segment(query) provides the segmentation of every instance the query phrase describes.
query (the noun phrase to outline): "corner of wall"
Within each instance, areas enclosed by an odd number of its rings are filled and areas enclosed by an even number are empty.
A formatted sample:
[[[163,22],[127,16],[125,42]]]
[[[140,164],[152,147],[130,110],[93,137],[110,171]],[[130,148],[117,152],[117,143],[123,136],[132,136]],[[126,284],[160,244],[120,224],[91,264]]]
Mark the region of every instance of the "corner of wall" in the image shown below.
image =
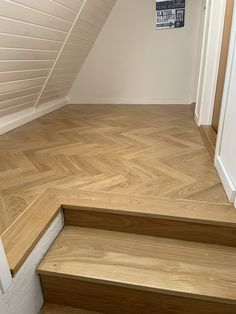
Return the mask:
[[[36,110],[27,111],[23,112],[22,111],[18,112],[12,116],[12,119],[6,120],[4,123],[4,119],[1,123],[0,130],[0,135],[1,135],[8,132],[12,130],[36,119],[42,116],[60,108],[68,104],[69,100],[69,98],[67,97],[63,97],[43,104],[43,106]]]

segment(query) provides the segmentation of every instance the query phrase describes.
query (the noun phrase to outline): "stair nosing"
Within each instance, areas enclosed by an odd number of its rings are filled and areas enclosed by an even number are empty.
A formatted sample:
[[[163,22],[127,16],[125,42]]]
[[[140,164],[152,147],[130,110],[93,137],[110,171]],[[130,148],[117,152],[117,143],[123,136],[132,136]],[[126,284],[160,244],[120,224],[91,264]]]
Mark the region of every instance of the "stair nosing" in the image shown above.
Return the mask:
[[[172,288],[166,289],[162,287],[158,288],[158,279],[157,281],[157,285],[153,286],[151,283],[147,285],[135,282],[134,283],[127,280],[110,279],[105,276],[99,276],[97,275],[93,277],[88,275],[82,275],[77,273],[73,274],[65,270],[64,271],[50,270],[44,269],[48,267],[43,265],[43,260],[38,267],[38,273],[43,276],[46,276],[77,280],[87,282],[110,285],[139,290],[153,292],[175,296],[190,298],[207,301],[222,303],[232,304],[236,304],[236,297],[224,297],[212,295],[211,293],[206,294],[188,291],[184,291],[184,289],[177,290],[176,288]],[[226,250],[227,248],[226,246],[210,244],[198,243],[184,240],[180,240],[165,238],[164,239],[169,240],[172,246],[172,243],[176,244],[181,242],[195,245],[199,245],[207,248],[221,249],[220,253],[223,253],[223,249]],[[112,234],[124,234],[129,235],[125,232],[111,231],[105,230],[101,230],[92,228],[88,228],[72,226],[66,226],[65,228],[68,230],[74,230],[79,229],[87,231],[92,230],[95,232],[95,230]],[[143,236],[137,234],[133,236],[151,238],[157,238],[162,239],[164,238],[146,235]],[[167,242],[168,247],[169,246],[169,242]],[[160,261],[163,258],[159,258]]]
[[[127,209],[108,208],[102,207],[97,206],[99,207],[94,206],[94,207],[79,205],[70,205],[62,204],[62,209],[65,210],[71,210],[78,211],[91,212],[93,211],[99,213],[115,214],[120,215],[134,216],[152,218],[167,220],[182,222],[187,222],[199,224],[208,225],[227,227],[236,227],[236,222],[227,222],[215,220],[211,220],[200,218],[189,217],[181,216],[174,216],[156,213],[148,212],[144,212],[135,210]],[[236,214],[236,209],[235,212]]]
[[[165,289],[154,287],[149,287],[144,285],[140,285],[122,281],[117,281],[101,278],[97,278],[85,276],[69,274],[63,274],[58,272],[44,271],[39,269],[38,272],[40,275],[53,277],[55,278],[59,277],[60,278],[76,280],[86,282],[100,284],[113,286],[127,288],[135,290],[139,290],[148,292],[152,292],[160,294],[181,297],[205,301],[221,303],[230,304],[236,304],[236,299],[215,297],[213,296],[186,292],[175,290]]]

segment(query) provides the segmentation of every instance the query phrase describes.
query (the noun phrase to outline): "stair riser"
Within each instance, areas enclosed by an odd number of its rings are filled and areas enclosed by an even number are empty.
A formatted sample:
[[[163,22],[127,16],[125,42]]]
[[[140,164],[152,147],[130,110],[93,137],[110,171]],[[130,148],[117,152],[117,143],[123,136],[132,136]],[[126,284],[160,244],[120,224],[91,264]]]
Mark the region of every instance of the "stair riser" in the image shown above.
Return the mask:
[[[134,214],[128,215],[98,211],[74,209],[64,209],[65,223],[67,225],[116,231],[163,237],[197,242],[215,244],[236,247],[236,228],[217,225],[203,224],[192,221],[188,221],[170,220],[152,216],[140,216]]]
[[[67,278],[63,278],[41,275],[41,279],[44,291],[45,301],[47,302],[81,308],[93,311],[98,311],[110,314],[122,314],[120,313],[135,314],[139,313],[146,314],[154,313],[163,314],[236,314],[236,305],[226,304],[175,296],[166,295],[153,292],[144,291],[97,283],[88,282]]]

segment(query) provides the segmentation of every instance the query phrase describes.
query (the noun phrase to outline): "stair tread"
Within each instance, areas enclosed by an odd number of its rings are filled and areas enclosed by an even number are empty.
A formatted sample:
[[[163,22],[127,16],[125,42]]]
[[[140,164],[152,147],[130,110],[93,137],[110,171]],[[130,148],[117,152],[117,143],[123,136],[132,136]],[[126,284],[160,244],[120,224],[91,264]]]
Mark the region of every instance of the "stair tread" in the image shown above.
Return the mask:
[[[120,286],[186,297],[236,304],[236,248],[213,245],[133,234],[94,229],[66,226],[38,268],[39,273],[46,275],[71,278]]]
[[[54,304],[46,303],[43,308],[40,314],[103,314],[101,313],[96,312],[92,311],[89,311],[81,309],[65,306]]]
[[[85,191],[77,191],[70,189],[63,190],[63,189],[57,192],[59,198],[64,209],[75,209],[79,208],[90,209],[96,209],[97,211],[118,212],[143,216],[158,216],[167,219],[185,221],[189,221],[189,220],[201,223],[228,226],[236,226],[236,211],[234,206],[230,203],[225,204],[179,199],[173,199],[166,197],[160,197],[140,195],[122,194],[109,192]]]

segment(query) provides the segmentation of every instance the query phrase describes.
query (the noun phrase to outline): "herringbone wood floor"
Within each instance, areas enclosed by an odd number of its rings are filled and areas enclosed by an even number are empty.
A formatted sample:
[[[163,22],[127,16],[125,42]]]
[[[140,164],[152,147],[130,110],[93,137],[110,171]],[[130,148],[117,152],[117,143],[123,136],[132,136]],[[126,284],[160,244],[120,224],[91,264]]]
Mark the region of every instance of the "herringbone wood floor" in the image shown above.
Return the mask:
[[[173,198],[223,203],[227,203],[226,197],[209,155],[203,143],[198,129],[194,123],[191,108],[186,106],[95,106],[71,105],[41,118],[0,137],[0,233],[43,191],[50,187],[58,187],[102,191],[109,191],[123,193],[162,196]]]

